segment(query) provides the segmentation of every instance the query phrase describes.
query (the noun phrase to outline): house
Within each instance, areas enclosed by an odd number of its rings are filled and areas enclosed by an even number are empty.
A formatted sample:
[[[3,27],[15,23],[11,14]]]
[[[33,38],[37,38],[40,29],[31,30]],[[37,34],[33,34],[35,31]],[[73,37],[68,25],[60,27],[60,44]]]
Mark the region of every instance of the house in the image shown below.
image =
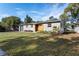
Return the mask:
[[[57,29],[58,30],[60,30],[61,26],[61,21],[57,20],[58,21],[51,21],[39,22],[33,23],[21,24],[19,27],[19,31],[34,32],[38,32],[45,31],[53,31]]]

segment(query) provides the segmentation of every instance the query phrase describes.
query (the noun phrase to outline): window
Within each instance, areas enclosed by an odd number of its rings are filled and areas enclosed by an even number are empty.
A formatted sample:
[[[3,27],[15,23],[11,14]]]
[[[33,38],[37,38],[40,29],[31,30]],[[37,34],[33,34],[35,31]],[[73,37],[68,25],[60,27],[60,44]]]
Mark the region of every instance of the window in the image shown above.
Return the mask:
[[[51,23],[50,24],[49,22],[48,27],[51,27]]]

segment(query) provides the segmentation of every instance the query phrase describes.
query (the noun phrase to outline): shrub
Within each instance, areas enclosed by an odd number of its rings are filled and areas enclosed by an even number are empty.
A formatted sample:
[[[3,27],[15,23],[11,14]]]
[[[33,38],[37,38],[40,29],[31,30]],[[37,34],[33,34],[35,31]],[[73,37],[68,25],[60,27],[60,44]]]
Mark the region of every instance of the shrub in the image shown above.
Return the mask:
[[[57,26],[54,26],[53,29],[53,33],[58,33],[59,29]]]
[[[2,26],[0,24],[0,32],[5,32],[7,30]]]

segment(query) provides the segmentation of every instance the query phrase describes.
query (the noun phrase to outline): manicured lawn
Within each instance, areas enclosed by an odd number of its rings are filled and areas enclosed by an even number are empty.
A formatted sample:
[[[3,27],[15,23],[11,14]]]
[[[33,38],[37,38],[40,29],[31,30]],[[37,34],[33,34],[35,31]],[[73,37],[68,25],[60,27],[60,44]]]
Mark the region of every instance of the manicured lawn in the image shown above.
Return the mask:
[[[58,55],[56,56],[61,55],[61,56],[64,55],[70,55],[68,56],[75,55],[79,55],[79,37],[72,37],[72,40],[70,40],[60,37],[62,38],[50,36],[50,34],[40,33],[33,33],[19,32],[2,32],[4,33],[0,33],[0,48],[7,52],[7,54],[13,56],[13,55],[18,56],[51,56]]]

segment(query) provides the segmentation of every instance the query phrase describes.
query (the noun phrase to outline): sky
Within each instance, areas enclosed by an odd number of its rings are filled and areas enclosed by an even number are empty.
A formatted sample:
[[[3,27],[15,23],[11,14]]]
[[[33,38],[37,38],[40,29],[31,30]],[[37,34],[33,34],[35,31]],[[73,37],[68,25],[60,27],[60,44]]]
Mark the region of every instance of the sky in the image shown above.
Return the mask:
[[[25,15],[29,15],[34,21],[42,21],[49,20],[47,19],[51,16],[55,16],[54,17],[59,19],[59,17],[64,11],[64,9],[69,5],[65,3],[0,3],[0,20],[4,17],[12,16],[16,16],[20,18],[21,18],[22,21],[24,21],[24,18],[27,16]]]

